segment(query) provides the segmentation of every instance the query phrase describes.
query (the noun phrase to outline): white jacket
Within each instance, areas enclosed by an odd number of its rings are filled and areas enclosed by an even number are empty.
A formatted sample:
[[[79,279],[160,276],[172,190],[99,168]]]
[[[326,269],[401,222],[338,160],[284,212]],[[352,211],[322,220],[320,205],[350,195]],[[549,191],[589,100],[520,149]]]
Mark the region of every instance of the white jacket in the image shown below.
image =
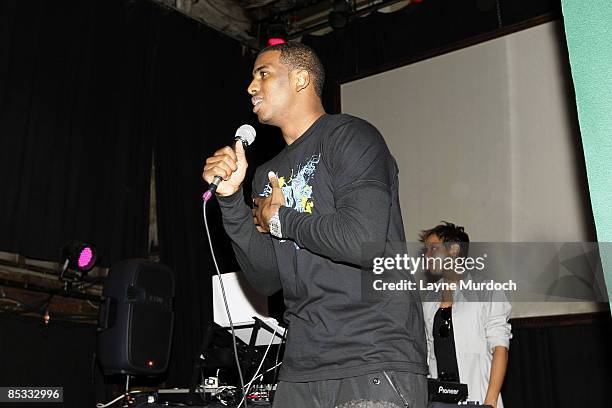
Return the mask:
[[[452,320],[454,337],[460,381],[468,385],[468,400],[483,402],[487,392],[492,360],[492,351],[497,346],[509,347],[509,341],[511,337],[511,326],[508,322],[511,311],[511,306],[502,292],[483,292],[473,293],[456,290],[453,295],[454,301],[452,308]],[[433,335],[433,319],[439,307],[441,294],[430,294],[423,304],[424,318],[426,334],[430,377],[437,378],[437,364],[434,352]],[[503,403],[500,395],[498,399],[497,408],[503,408]]]

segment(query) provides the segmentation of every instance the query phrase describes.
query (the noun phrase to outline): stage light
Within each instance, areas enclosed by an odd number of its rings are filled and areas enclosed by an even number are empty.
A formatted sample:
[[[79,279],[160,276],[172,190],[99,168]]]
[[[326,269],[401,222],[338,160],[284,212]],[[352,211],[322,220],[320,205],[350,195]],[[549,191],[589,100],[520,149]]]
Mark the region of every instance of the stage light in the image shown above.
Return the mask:
[[[79,259],[78,260],[77,265],[79,269],[90,269],[91,266],[93,266],[94,255],[93,251],[91,247],[85,247],[83,249],[79,255]]]
[[[335,0],[332,7],[332,10],[329,14],[329,23],[332,28],[336,30],[340,30],[346,28],[350,22],[351,16],[351,6],[347,0]]]
[[[270,46],[271,46],[284,43],[286,42],[285,39],[281,38],[276,38],[272,37],[274,38],[269,38],[267,41],[267,45]]]
[[[285,24],[281,21],[276,21],[269,24],[266,28],[266,46],[270,46],[285,43],[287,36],[287,32]]]
[[[62,248],[62,261],[64,265],[64,271],[69,268],[72,269],[77,270],[83,274],[93,268],[97,260],[97,256],[95,246],[86,243],[75,241],[71,241]]]
[[[43,316],[43,322],[45,326],[48,326],[51,319],[49,311],[49,308],[47,307]]]

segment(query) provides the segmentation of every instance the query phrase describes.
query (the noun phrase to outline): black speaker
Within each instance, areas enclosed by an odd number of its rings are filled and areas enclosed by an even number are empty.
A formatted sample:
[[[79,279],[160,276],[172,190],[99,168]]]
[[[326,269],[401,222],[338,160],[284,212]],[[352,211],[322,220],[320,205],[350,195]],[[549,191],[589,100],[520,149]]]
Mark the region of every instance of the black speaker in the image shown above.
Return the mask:
[[[169,358],[174,318],[173,301],[175,289],[173,272],[164,265],[146,260],[132,259],[113,265],[105,281],[103,291],[103,301],[101,305],[97,339],[97,352],[99,361],[105,374],[156,375],[166,371]]]

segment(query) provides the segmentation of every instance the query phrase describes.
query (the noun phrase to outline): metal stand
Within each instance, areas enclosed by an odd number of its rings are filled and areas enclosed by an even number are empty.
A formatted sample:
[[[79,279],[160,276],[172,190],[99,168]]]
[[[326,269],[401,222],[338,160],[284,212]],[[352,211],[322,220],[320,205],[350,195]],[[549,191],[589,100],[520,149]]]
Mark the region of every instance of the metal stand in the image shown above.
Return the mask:
[[[267,324],[263,321],[256,317],[253,317],[254,323],[246,325],[235,326],[238,328],[248,328],[252,327],[251,335],[247,350],[246,357],[246,362],[247,366],[245,371],[251,371],[256,365],[254,358],[256,348],[255,344],[257,339],[258,333],[261,328],[280,338],[282,343],[284,339],[284,335],[278,332],[275,332],[274,329]]]
[[[281,342],[280,347],[284,339],[284,335],[270,327],[267,323],[256,317],[253,317],[254,322],[245,324],[234,324],[235,329],[241,329],[250,328],[252,329],[248,343],[244,342],[243,351],[240,355],[241,365],[244,369],[244,372],[252,374],[257,365],[257,361],[255,361],[256,353],[256,343],[259,331],[264,330],[280,338]],[[198,385],[199,375],[203,369],[226,368],[218,366],[213,362],[209,361],[204,357],[212,343],[216,332],[221,333],[226,336],[230,336],[227,332],[228,328],[213,323],[206,328],[200,351],[193,368],[190,384],[189,395],[190,401],[197,401],[196,390]],[[241,341],[237,336],[237,341]]]
[[[130,399],[129,393],[129,389],[130,375],[126,375],[125,391],[124,396],[124,402],[123,407],[125,408],[129,407],[130,402],[129,397]]]

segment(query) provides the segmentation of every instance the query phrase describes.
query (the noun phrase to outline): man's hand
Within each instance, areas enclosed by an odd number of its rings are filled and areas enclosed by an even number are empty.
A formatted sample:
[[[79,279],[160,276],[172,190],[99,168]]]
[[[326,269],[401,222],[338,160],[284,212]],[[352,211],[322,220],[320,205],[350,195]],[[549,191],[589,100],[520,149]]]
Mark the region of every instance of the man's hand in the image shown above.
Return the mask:
[[[208,158],[204,167],[202,177],[207,183],[211,184],[215,176],[219,176],[223,179],[219,184],[216,193],[221,196],[229,196],[237,192],[240,188],[245,176],[248,165],[245,154],[244,148],[241,142],[237,142],[235,150],[227,146],[215,152],[213,156]]]
[[[255,198],[254,201],[256,208],[254,208],[254,221],[257,226],[258,231],[268,233],[269,231],[269,222],[272,216],[276,214],[281,206],[285,206],[285,199],[277,177],[273,172],[269,172],[268,175],[272,189],[272,193],[268,197],[262,198]]]
[[[259,223],[259,219],[258,221],[257,216],[258,209],[256,205],[252,210],[253,216],[253,221],[255,225],[258,232],[263,233],[267,233],[270,232],[263,228],[262,227]],[[254,201],[254,206],[255,204],[255,199]]]

